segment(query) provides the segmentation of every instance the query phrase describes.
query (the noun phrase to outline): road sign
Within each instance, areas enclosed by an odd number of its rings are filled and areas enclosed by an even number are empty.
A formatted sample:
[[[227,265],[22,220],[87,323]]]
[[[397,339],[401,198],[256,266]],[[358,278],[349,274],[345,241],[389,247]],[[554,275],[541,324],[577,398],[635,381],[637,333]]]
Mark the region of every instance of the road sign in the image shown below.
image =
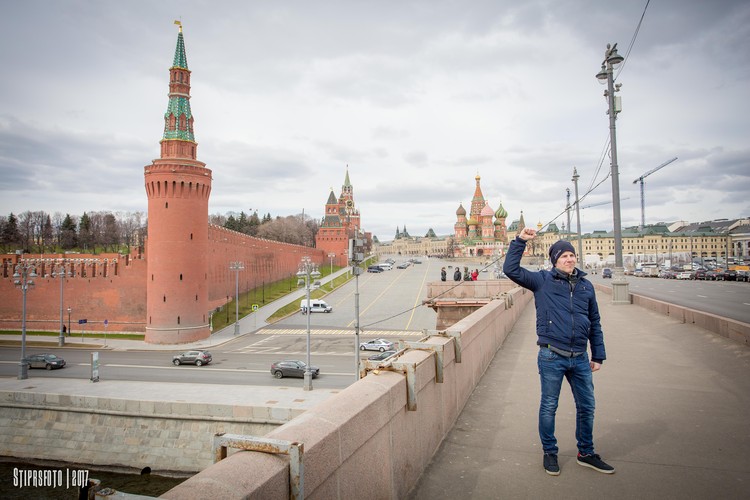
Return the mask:
[[[79,319],[78,322],[78,324],[85,324],[87,323],[87,319]]]
[[[106,318],[104,321],[104,326],[106,327],[108,325],[108,321]]]
[[[252,307],[252,311],[257,311],[259,306],[257,305],[259,304],[253,304]]]

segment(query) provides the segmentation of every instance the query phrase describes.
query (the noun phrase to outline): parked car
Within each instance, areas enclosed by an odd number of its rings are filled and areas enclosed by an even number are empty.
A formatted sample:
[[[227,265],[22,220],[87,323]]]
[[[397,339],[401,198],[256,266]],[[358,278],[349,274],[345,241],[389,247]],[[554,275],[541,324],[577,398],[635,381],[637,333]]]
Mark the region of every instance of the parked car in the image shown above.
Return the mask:
[[[405,269],[409,267],[410,265],[410,263],[408,262],[403,262],[396,267],[399,269]]]
[[[693,278],[692,277],[693,273],[690,271],[682,271],[675,274],[675,279],[685,280],[689,280]]]
[[[395,344],[385,339],[377,339],[366,342],[360,343],[360,350],[376,350],[382,352],[389,350],[393,350]]]
[[[275,378],[280,379],[284,377],[292,377],[303,378],[307,367],[306,363],[298,360],[283,360],[271,364],[270,371]],[[316,378],[319,374],[319,368],[311,365],[310,370],[313,378]]]
[[[194,364],[197,366],[208,365],[212,360],[212,356],[209,351],[201,350],[193,350],[181,353],[174,356],[172,361],[175,366],[178,366],[182,364]]]
[[[738,270],[737,272],[737,276],[736,280],[738,281],[742,281],[746,282],[750,281],[750,272],[745,270]]]
[[[387,350],[376,354],[372,355],[368,357],[368,360],[373,361],[378,361],[383,360],[387,358],[396,353],[396,351],[394,350]]]
[[[717,275],[718,275],[717,271],[713,270],[707,270],[705,273],[705,278],[703,279],[713,281],[717,280]]]
[[[35,354],[25,357],[23,361],[24,361],[28,364],[30,368],[43,368],[47,370],[50,370],[64,367],[66,363],[64,359],[52,354],[45,353],[41,354]]]
[[[732,269],[726,269],[722,274],[722,279],[725,281],[737,281],[737,271]]]
[[[372,266],[368,266],[367,272],[370,273],[379,273],[383,272],[383,269],[380,267],[376,265],[370,265]]]
[[[602,278],[612,278],[612,269],[610,268],[603,268],[602,271]]]
[[[696,280],[705,280],[707,271],[704,269],[697,269],[692,275],[691,279]]]

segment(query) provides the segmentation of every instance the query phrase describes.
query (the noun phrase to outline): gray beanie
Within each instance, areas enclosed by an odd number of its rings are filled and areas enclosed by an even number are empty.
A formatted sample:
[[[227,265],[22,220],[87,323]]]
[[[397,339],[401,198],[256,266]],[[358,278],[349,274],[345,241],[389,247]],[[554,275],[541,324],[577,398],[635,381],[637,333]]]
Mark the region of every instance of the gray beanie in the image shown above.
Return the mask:
[[[575,254],[575,250],[573,246],[570,242],[564,240],[560,240],[551,246],[549,251],[550,261],[554,267],[558,259],[563,252],[569,251]]]

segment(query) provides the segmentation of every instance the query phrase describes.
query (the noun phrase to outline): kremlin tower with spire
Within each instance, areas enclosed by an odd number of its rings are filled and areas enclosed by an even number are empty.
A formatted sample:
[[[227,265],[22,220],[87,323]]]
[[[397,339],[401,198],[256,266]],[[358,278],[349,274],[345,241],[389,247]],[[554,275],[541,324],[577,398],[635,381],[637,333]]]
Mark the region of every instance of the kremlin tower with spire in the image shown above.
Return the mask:
[[[213,173],[197,158],[197,145],[195,141],[190,103],[190,79],[181,24],[180,24],[173,64],[169,71],[169,100],[165,115],[160,157],[144,168],[145,186],[148,199],[147,278],[147,299],[146,342],[159,344],[191,342],[209,337],[207,256],[208,252],[208,206]]]

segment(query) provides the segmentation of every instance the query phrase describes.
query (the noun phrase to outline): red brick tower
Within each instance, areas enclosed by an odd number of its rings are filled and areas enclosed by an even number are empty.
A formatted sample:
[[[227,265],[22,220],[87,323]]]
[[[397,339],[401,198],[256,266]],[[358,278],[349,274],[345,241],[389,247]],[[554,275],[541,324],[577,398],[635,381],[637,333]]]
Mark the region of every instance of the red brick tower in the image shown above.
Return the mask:
[[[333,261],[340,266],[348,265],[348,243],[349,239],[360,233],[361,227],[360,211],[355,207],[353,188],[350,180],[347,166],[345,179],[340,196],[336,198],[332,189],[326,203],[325,214],[316,237],[316,247],[330,254],[334,254]]]
[[[207,264],[208,236],[208,206],[212,177],[204,163],[197,161],[197,146],[193,131],[193,118],[190,107],[190,73],[187,63],[181,24],[180,24],[173,64],[170,71],[168,108],[164,116],[164,133],[161,142],[161,156],[144,168],[146,190],[148,199],[147,278],[147,312],[145,342],[158,344],[191,342],[209,337]]]

